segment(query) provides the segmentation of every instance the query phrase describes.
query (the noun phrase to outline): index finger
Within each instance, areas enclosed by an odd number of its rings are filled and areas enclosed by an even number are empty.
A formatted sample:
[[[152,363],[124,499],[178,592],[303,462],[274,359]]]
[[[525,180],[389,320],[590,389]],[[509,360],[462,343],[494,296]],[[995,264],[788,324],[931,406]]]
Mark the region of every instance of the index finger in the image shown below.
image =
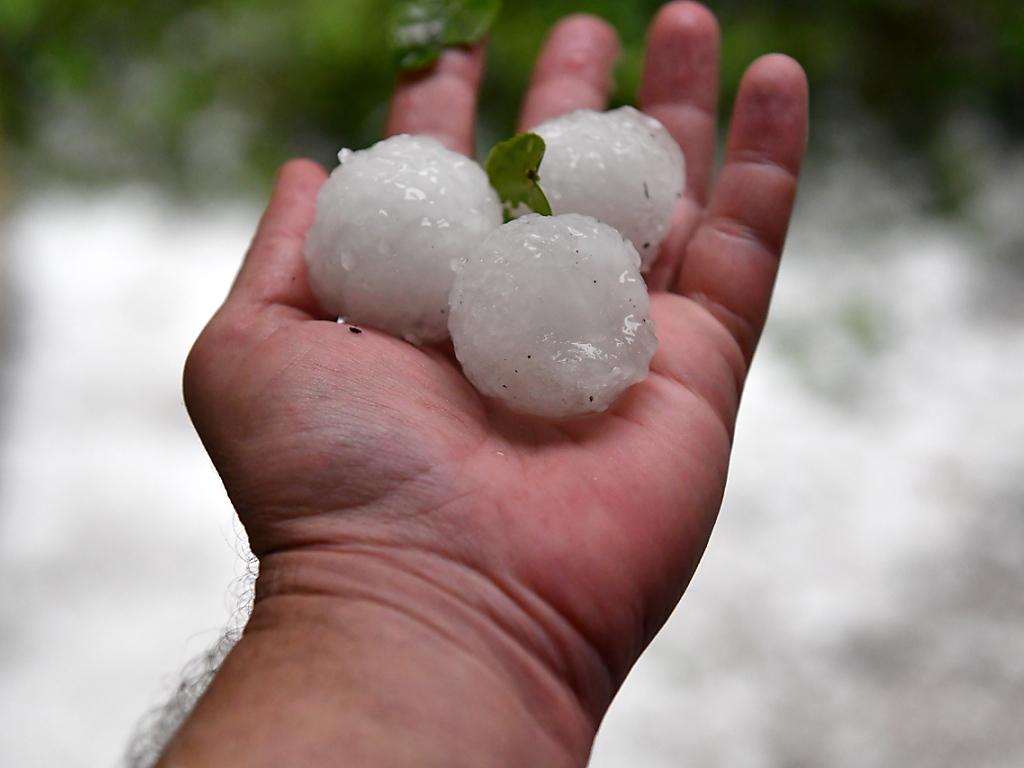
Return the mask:
[[[469,156],[473,154],[475,120],[478,92],[484,66],[485,44],[481,43],[469,49],[452,48],[444,51],[436,63],[424,72],[404,73],[400,75],[393,94],[385,134],[389,136],[406,133],[431,136],[452,150]]]

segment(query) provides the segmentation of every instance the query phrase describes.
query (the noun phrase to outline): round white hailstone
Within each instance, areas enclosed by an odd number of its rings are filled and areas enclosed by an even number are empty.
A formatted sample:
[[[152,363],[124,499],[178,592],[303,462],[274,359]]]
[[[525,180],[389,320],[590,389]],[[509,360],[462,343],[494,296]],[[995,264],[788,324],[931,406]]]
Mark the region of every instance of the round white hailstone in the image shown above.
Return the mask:
[[[451,298],[449,325],[455,351],[467,377],[481,393],[499,398],[518,411],[556,419],[605,410],[631,385],[645,378],[657,345],[646,286],[639,272],[639,255],[617,230],[590,217],[574,214],[549,217],[532,214],[495,229],[471,257],[459,264]]]
[[[418,344],[439,341],[447,338],[448,297],[454,277],[454,265],[468,254],[475,252],[484,238],[502,223],[501,206],[482,169],[469,158],[447,149],[430,137],[399,135],[380,142],[368,149],[354,152],[344,148],[339,154],[340,163],[318,193],[316,220],[308,232],[305,251],[311,287],[323,309],[350,322],[365,324]]]
[[[581,110],[544,122],[532,130],[545,140],[546,151],[539,169],[540,185],[551,205],[553,213],[581,213],[613,226],[632,242],[641,256],[643,272],[649,269],[669,228],[674,211],[683,193],[685,184],[685,161],[682,151],[659,121],[629,106],[607,112]]]

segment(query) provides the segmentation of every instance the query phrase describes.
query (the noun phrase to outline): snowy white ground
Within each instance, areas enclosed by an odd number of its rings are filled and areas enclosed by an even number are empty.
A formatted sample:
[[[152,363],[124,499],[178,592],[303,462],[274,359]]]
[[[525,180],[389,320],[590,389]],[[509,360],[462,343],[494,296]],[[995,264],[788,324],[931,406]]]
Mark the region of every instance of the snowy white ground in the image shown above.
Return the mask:
[[[599,735],[593,766],[858,766],[1018,767],[1024,763],[1024,306],[1024,160],[1004,163],[961,225],[921,217],[878,171],[850,162],[818,175],[802,199],[767,335],[746,394],[726,504],[708,553],[681,607],[627,682]],[[231,509],[182,408],[178,376],[187,347],[225,291],[258,213],[247,206],[179,209],[145,188],[93,196],[40,194],[14,209],[0,245],[0,765],[116,765],[137,719],[175,684],[182,665],[216,641],[238,600],[229,587],[245,570]]]

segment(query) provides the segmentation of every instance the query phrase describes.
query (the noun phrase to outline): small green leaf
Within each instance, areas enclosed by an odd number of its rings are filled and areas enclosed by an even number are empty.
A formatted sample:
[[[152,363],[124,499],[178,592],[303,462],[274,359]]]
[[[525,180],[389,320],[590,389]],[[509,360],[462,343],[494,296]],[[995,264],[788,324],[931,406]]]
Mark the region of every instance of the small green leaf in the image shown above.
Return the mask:
[[[484,37],[491,28],[501,9],[501,0],[394,0],[390,27],[392,44],[400,68],[404,70],[418,70],[432,65],[446,47],[471,45]]]
[[[545,142],[539,135],[532,133],[521,133],[496,145],[489,154],[485,166],[491,184],[502,201],[505,221],[509,221],[521,212],[524,205],[534,212],[543,215],[552,215],[550,204],[540,186],[539,170],[545,151]]]

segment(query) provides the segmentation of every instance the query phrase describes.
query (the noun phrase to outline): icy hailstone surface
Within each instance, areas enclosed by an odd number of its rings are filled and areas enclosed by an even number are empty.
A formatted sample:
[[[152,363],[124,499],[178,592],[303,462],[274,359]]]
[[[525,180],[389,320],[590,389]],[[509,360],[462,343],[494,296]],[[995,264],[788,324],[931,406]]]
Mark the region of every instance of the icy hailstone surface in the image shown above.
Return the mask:
[[[540,184],[555,213],[581,213],[613,226],[632,242],[640,254],[644,272],[650,267],[669,228],[674,210],[683,192],[685,183],[685,160],[680,148],[659,121],[629,106],[607,112],[579,110],[541,124],[532,130],[545,140],[546,151],[539,170]]]
[[[306,236],[306,256],[312,290],[324,309],[354,323],[364,324],[420,344],[446,339],[448,302],[456,262],[478,249],[483,239],[503,222],[500,205],[482,169],[470,159],[449,150],[432,138],[404,135],[388,138],[363,151],[341,150],[338,165],[318,194],[316,219]]]
[[[625,389],[646,377],[657,344],[646,287],[639,271],[639,256],[615,229],[586,216],[571,214],[551,217],[529,215],[502,226],[490,235],[471,257],[459,265],[451,297],[449,324],[456,353],[468,378],[481,393],[502,399],[515,410],[555,419],[606,410]]]

